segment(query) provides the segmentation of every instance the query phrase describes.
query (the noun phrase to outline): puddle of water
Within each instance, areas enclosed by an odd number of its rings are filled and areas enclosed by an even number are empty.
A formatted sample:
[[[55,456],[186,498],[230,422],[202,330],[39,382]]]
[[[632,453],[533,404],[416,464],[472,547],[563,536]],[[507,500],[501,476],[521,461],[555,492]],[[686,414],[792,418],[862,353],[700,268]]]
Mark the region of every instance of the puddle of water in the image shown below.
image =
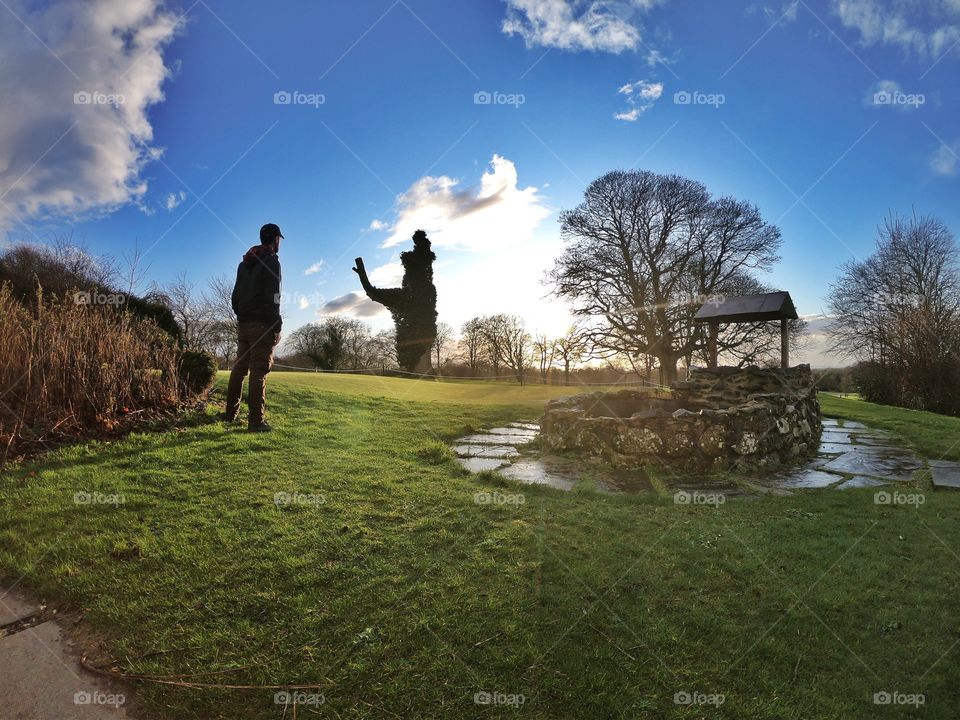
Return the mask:
[[[545,485],[564,490],[570,490],[579,481],[579,475],[562,469],[541,458],[526,458],[517,461],[502,469],[499,474],[522,483],[529,484]]]
[[[838,455],[850,451],[853,445],[849,444],[828,442],[822,442],[818,448],[819,454]]]
[[[799,470],[793,471],[781,476],[776,482],[776,486],[781,488],[790,489],[824,488],[835,484],[843,480],[843,476],[812,468],[802,468]]]
[[[461,457],[480,457],[505,459],[519,456],[519,452],[515,447],[507,445],[454,445],[452,448],[455,454]]]
[[[458,438],[455,442],[459,444],[476,444],[499,445],[522,445],[531,442],[535,436],[529,436],[506,434],[490,434],[480,433]]]
[[[538,434],[538,430],[534,430],[527,428],[509,426],[507,427],[500,427],[491,429],[488,434],[495,435],[506,435],[533,438]]]
[[[496,470],[508,462],[504,459],[473,457],[462,458],[457,457],[457,462],[471,473],[476,473],[487,470]]]
[[[835,432],[825,430],[821,436],[821,443],[849,444],[853,444],[853,438],[851,433]]]

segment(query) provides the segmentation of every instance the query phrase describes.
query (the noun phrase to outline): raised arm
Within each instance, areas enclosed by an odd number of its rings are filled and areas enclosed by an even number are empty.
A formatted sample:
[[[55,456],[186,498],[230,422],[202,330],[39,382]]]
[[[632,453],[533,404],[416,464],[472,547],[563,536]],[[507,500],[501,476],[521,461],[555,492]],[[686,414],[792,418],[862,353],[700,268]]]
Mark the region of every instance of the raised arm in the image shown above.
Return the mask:
[[[353,269],[358,275],[365,292],[370,299],[383,305],[392,311],[401,301],[405,291],[401,288],[377,288],[371,284],[368,277],[363,263],[362,258],[355,258],[356,265]]]
[[[376,290],[372,285],[369,280],[361,257],[356,257],[355,260],[355,267],[351,268],[358,274],[362,286],[366,293],[369,295]]]

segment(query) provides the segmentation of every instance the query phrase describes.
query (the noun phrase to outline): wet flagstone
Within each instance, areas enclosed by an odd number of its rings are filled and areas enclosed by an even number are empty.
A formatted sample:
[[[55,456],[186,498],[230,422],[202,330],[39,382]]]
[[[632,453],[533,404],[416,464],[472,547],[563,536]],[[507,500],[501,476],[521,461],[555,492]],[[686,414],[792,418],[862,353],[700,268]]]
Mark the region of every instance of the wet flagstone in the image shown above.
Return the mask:
[[[469,444],[465,445],[456,445],[452,447],[453,452],[460,457],[481,457],[506,459],[519,456],[519,452],[515,447],[508,445],[498,445]]]
[[[869,487],[879,487],[888,484],[878,479],[861,476],[856,476],[836,486],[835,489],[842,490]]]
[[[944,488],[960,489],[960,463],[941,460],[935,460],[929,462],[932,477],[932,481],[935,487]]]
[[[500,445],[522,445],[531,442],[535,436],[527,436],[508,434],[491,434],[479,433],[459,438],[454,442],[461,444],[477,444]]]
[[[564,490],[570,490],[578,482],[579,478],[576,472],[551,463],[543,458],[526,458],[517,461],[502,469],[499,474],[525,484],[534,484],[545,485]]]
[[[487,470],[496,470],[509,462],[504,459],[473,457],[457,457],[457,462],[469,472],[476,473]]]
[[[915,472],[923,467],[923,461],[889,432],[868,427],[861,423],[824,418],[824,429],[817,455],[802,466],[773,471],[730,485],[707,478],[700,480],[684,477],[667,481],[669,493],[681,490],[734,497],[763,495],[787,496],[796,491],[831,488],[842,490],[874,487],[911,480]],[[535,423],[518,421],[456,439],[452,448],[460,464],[471,472],[493,470],[520,483],[544,485],[568,491],[583,480],[602,492],[656,492],[644,468],[614,469],[577,458],[543,455],[524,447],[537,437],[539,426]],[[931,473],[936,487],[960,488],[960,462],[930,461]]]
[[[837,432],[824,430],[821,436],[821,443],[827,443],[852,444],[854,441],[851,433]]]
[[[843,443],[823,442],[818,448],[818,452],[822,454],[837,455],[851,451],[852,445],[847,443]]]
[[[530,422],[511,422],[507,423],[507,427],[524,429],[527,430],[531,430],[535,433],[539,433],[539,424]]]
[[[854,475],[864,475],[881,479],[905,482],[911,480],[914,473],[922,467],[920,459],[911,451],[897,448],[889,448],[862,446],[855,446],[852,450],[821,466],[822,470]]]
[[[799,468],[801,469],[788,472],[776,478],[775,485],[780,488],[789,489],[825,488],[843,481],[844,476],[812,468]]]
[[[538,434],[538,430],[534,430],[527,428],[521,428],[510,426],[504,427],[492,428],[489,432],[489,434],[498,435],[507,435],[533,438]]]

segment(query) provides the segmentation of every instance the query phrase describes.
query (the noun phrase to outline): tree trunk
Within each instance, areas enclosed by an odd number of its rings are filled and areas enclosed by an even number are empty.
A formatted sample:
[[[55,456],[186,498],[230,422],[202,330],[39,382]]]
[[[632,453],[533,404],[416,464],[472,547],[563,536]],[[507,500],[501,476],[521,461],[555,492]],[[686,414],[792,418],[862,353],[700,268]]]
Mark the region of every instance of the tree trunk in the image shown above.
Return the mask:
[[[660,364],[661,385],[670,386],[677,378],[677,358],[673,356],[664,357],[658,356],[659,366]]]
[[[431,365],[431,350],[427,350],[421,357],[413,370],[414,373],[422,374],[424,375],[429,374],[432,368]]]

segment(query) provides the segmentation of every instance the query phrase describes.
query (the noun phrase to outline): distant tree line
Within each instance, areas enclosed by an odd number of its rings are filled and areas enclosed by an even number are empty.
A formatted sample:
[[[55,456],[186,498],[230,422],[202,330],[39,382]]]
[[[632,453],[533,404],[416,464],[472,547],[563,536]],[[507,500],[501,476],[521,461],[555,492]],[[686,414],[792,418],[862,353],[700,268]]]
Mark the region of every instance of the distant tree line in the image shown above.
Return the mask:
[[[511,378],[522,384],[534,379],[539,382],[570,382],[571,375],[587,358],[587,346],[578,328],[571,328],[563,337],[551,338],[543,334],[533,335],[528,331],[522,318],[508,314],[493,314],[475,317],[462,325],[459,336],[448,323],[441,322],[431,351],[435,374],[482,378]],[[333,315],[299,327],[287,338],[282,347],[282,363],[295,367],[307,367],[330,371],[352,371],[365,370],[386,372],[398,370],[393,330],[374,331],[362,320]],[[623,369],[613,367],[617,376],[623,376]]]

